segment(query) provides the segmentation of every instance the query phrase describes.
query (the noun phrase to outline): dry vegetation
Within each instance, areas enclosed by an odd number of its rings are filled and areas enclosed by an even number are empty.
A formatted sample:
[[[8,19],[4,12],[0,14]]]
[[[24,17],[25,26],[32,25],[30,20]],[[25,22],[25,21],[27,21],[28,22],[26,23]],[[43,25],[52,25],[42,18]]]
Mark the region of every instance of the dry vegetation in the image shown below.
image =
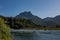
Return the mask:
[[[4,23],[4,21],[1,17],[0,20],[0,40],[11,40],[9,29]]]
[[[49,28],[51,27],[41,27],[37,28],[39,27],[32,28],[28,27],[30,28],[22,28],[22,30],[60,30],[60,26],[59,28],[53,27]]]

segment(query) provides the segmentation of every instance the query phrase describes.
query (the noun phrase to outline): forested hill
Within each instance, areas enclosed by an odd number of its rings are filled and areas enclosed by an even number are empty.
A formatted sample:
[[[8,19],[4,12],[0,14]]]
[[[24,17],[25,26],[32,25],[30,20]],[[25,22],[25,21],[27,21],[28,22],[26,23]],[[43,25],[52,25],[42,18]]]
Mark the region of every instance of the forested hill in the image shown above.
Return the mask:
[[[31,20],[27,19],[20,18],[10,17],[6,17],[0,16],[1,17],[5,20],[5,24],[9,26],[9,27],[13,29],[18,29],[27,28],[31,27],[29,28],[39,27],[41,26],[34,24]]]
[[[29,19],[20,18],[12,17],[8,17],[0,16],[0,18],[4,19],[4,23],[9,27],[12,29],[44,29],[42,30],[47,29],[60,29],[60,26],[58,25],[50,27],[42,25],[43,26],[39,25],[38,25],[31,21],[33,20]],[[51,22],[49,23],[48,21],[49,24],[47,25],[51,24]],[[40,21],[40,23],[41,23],[41,22]],[[46,22],[45,21],[45,23],[46,23]],[[42,22],[42,24],[43,24],[43,23]]]

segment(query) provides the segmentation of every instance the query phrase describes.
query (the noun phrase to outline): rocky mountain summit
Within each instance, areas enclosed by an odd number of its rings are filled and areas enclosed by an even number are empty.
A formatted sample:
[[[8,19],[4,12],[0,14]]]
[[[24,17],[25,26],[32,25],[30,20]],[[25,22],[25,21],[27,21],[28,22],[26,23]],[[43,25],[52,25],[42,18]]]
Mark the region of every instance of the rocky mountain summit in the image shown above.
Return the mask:
[[[18,15],[14,17],[21,18],[28,19],[32,20],[32,22],[38,25],[45,26],[50,26],[48,27],[60,25],[60,15],[57,16],[53,18],[49,17],[43,19],[39,17],[34,15],[29,11],[26,11],[22,12]]]

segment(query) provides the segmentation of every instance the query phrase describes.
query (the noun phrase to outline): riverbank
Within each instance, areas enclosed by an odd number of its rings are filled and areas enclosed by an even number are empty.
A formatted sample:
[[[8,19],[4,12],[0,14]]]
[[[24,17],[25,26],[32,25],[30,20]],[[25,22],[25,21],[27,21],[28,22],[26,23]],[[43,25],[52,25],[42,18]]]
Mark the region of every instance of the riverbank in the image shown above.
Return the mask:
[[[60,26],[59,28],[53,27],[38,27],[32,28],[28,27],[30,28],[22,28],[22,30],[60,30]]]

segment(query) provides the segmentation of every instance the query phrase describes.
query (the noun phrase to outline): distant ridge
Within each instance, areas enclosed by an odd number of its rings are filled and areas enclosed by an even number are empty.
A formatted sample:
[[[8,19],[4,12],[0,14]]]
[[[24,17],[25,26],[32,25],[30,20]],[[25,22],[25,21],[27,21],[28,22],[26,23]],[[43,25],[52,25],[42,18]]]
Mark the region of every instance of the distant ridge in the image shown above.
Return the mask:
[[[60,25],[60,15],[57,16],[53,18],[49,17],[43,19],[38,17],[39,16],[31,15],[33,14],[29,11],[26,11],[22,12],[18,15],[14,17],[21,18],[28,19],[32,20],[32,22],[38,25],[51,27],[54,26]]]
[[[51,21],[52,21],[56,23],[59,25],[60,25],[60,15],[58,15],[52,18],[50,17],[44,19],[44,20]]]

